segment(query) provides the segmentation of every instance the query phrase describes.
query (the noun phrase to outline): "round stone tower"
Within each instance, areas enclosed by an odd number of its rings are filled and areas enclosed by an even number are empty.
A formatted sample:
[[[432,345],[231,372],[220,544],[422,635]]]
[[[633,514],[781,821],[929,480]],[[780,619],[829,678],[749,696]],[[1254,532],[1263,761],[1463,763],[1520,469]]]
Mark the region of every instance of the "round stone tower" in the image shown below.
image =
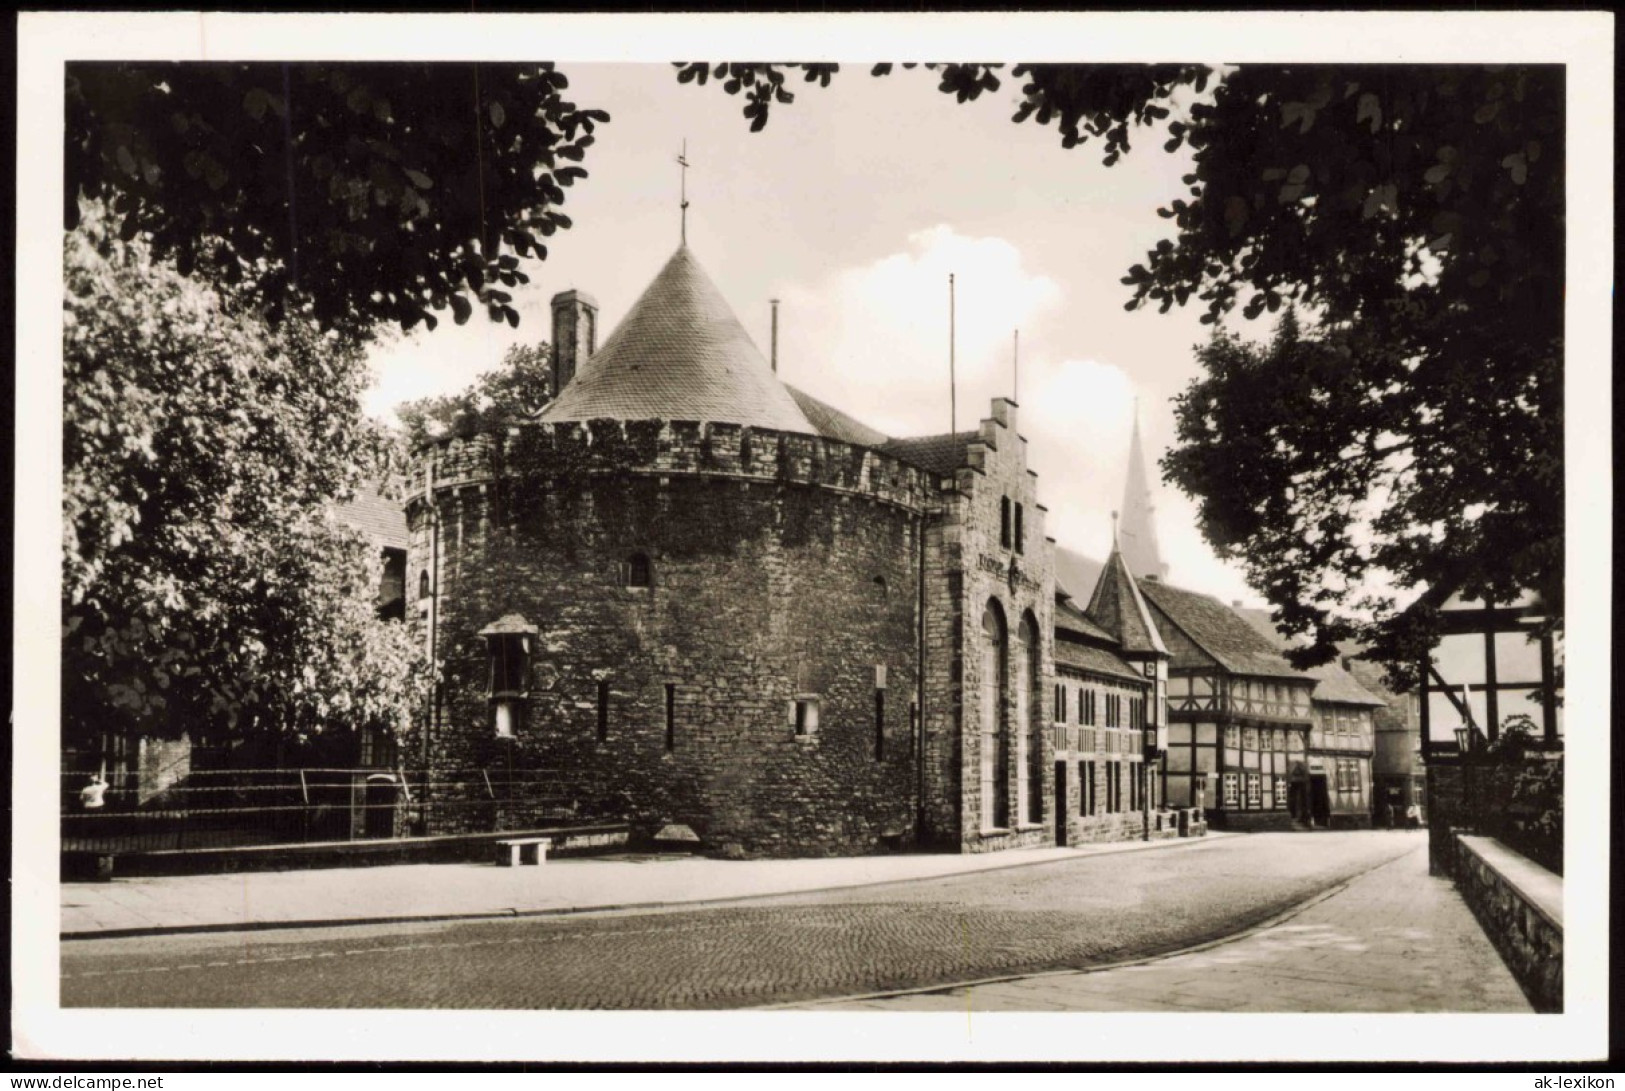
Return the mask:
[[[441,787],[446,805],[425,808],[427,833],[491,825],[517,829],[565,816],[629,820],[638,836],[685,825],[715,852],[777,855],[851,854],[908,842],[914,828],[920,768],[914,711],[920,668],[922,525],[939,483],[933,474],[867,446],[819,435],[685,246],[678,250],[599,351],[581,360],[539,422],[502,434],[446,439],[421,452],[409,508],[411,581],[420,591],[414,623],[444,669],[433,714],[404,748],[408,762]]]

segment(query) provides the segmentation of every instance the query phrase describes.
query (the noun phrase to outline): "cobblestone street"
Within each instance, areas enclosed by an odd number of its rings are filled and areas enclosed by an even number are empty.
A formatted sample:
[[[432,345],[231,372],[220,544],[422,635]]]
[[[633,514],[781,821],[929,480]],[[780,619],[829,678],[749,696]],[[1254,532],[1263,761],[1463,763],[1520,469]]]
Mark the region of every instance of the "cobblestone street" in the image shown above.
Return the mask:
[[[1416,859],[1423,846],[1418,835],[1358,831],[1344,834],[1260,834],[1149,852],[1102,855],[956,877],[761,899],[719,907],[462,923],[436,923],[75,941],[63,946],[62,1002],[65,1007],[602,1008],[735,1008],[839,997],[1106,964],[1153,955],[1234,934],[1397,858]],[[1481,936],[1476,940],[1490,960],[1496,957]]]
[[[1366,874],[1277,924],[1202,950],[1094,972],[1067,972],[910,995],[804,1005],[808,1010],[977,1011],[1261,1012],[1532,1012],[1532,1008],[1448,879],[1428,876],[1425,850],[1421,848]]]

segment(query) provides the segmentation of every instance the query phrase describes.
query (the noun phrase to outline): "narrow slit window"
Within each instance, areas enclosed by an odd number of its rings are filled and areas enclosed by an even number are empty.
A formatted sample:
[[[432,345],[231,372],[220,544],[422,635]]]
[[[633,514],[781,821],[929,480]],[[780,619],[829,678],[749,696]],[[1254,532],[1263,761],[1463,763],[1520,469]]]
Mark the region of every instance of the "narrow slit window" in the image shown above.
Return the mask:
[[[1012,519],[1011,502],[1008,497],[1001,497],[1001,534],[1000,543],[1003,548],[1010,548],[1012,543]]]
[[[874,756],[877,761],[884,759],[885,739],[884,727],[885,721],[885,690],[876,688],[874,702]]]
[[[793,702],[792,722],[794,734],[798,737],[810,737],[817,735],[819,719],[819,703],[816,697],[798,697]]]
[[[667,683],[664,688],[665,694],[665,751],[670,752],[674,749],[675,735],[675,696],[676,686],[672,683]]]
[[[1014,541],[1013,548],[1016,553],[1022,553],[1024,549],[1024,512],[1022,503],[1015,503],[1014,508]]]

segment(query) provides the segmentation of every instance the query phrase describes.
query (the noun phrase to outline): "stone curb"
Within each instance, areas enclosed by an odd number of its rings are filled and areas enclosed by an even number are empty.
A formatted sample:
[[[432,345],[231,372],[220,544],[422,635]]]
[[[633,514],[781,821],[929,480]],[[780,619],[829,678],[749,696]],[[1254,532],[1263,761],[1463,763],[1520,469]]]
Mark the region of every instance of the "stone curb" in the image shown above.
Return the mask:
[[[783,891],[771,891],[689,901],[664,902],[658,901],[526,909],[508,908],[457,913],[388,915],[372,917],[294,919],[151,926],[60,932],[60,941],[82,941],[181,935],[348,927],[353,926],[513,919],[684,908],[701,908],[769,898],[797,896],[955,878],[966,875],[1039,866],[1074,863],[1087,859],[1163,849],[1178,848],[1196,849],[1227,840],[1222,836],[1210,839],[1211,834],[1200,839],[1177,838],[1136,844],[1134,848],[1079,854],[1076,858],[1022,861],[952,873],[906,878],[895,878]]]

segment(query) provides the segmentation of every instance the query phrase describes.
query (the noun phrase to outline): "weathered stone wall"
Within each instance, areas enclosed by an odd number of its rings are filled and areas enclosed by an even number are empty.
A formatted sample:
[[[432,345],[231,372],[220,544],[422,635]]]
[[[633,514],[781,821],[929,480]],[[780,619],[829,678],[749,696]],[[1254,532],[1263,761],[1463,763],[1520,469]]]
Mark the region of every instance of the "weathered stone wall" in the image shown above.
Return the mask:
[[[1537,1012],[1561,1012],[1563,1008],[1563,925],[1561,919],[1544,909],[1528,891],[1522,890],[1513,870],[1536,882],[1553,883],[1561,890],[1561,879],[1490,838],[1455,836],[1454,868],[1457,888]]]
[[[1037,502],[1035,475],[1026,467],[1026,441],[1017,434],[1014,403],[995,398],[992,416],[980,423],[980,440],[967,448],[967,465],[957,470],[942,522],[942,542],[935,554],[928,552],[927,570],[944,583],[939,594],[928,594],[927,632],[958,630],[957,665],[946,669],[947,692],[934,690],[939,677],[928,672],[927,708],[939,710],[931,722],[936,747],[957,749],[957,765],[940,751],[933,767],[934,774],[957,773],[958,813],[957,849],[976,852],[1054,843],[1053,749],[1050,738],[1053,667],[1053,544],[1045,537],[1044,510]],[[982,687],[997,683],[982,676],[982,616],[989,601],[997,601],[1005,620],[1010,679],[1001,711],[1013,734],[1004,771],[1011,818],[1009,826],[995,829],[985,822],[980,788],[981,736],[979,719]],[[1039,667],[1034,673],[1028,708],[1040,728],[1037,756],[1024,758],[1019,740],[1028,735],[1028,725],[1017,723],[1016,667],[1017,628],[1029,616],[1036,636]],[[1002,545],[1002,498],[1022,506],[1023,549]],[[1033,822],[1023,801],[1029,759],[1038,765],[1042,817]]]
[[[438,514],[437,651],[447,668],[441,709],[427,739],[431,769],[506,771],[509,754],[519,776],[557,776],[583,806],[626,817],[647,834],[671,822],[689,825],[713,849],[735,853],[796,855],[870,852],[912,836],[917,776],[909,706],[918,694],[917,573],[922,502],[933,495],[926,474],[869,450],[806,436],[692,422],[534,426],[500,442],[489,436],[431,448],[434,507],[421,495],[409,508],[413,581],[429,556]],[[530,692],[512,743],[495,738],[487,695],[488,653],[480,629],[516,612],[540,631],[530,670]],[[816,695],[820,703],[817,734],[795,735],[792,704],[797,695]],[[636,552],[649,556],[654,574],[649,588],[623,587],[621,564]],[[876,667],[886,668],[883,731],[877,756]],[[667,749],[666,685],[675,686],[672,745]],[[598,688],[608,684],[608,723],[600,739]],[[421,755],[422,738],[407,741],[408,761]]]

